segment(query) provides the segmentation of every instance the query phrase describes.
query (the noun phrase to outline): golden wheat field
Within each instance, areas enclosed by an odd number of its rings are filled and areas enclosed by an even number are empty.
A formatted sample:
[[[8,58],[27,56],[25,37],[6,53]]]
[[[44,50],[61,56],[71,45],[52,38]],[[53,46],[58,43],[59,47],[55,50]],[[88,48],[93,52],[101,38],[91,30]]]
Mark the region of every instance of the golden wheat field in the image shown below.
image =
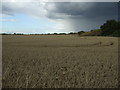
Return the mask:
[[[3,35],[2,38],[2,67],[3,65],[2,74],[2,87],[5,88],[114,88],[118,87],[118,38],[116,37],[81,37],[73,35]]]

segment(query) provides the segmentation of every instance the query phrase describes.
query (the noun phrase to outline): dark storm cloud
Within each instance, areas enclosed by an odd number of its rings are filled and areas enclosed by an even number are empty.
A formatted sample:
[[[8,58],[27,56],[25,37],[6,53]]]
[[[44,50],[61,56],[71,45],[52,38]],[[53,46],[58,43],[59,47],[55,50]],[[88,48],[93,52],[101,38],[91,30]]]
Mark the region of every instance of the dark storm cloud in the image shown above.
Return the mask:
[[[79,15],[81,18],[82,16],[86,18],[90,18],[101,17],[106,17],[117,18],[117,7],[118,7],[116,2],[83,2],[85,3],[81,2],[58,2],[60,3],[54,2],[56,3],[49,3],[47,8],[47,6],[46,5],[46,9],[49,13],[48,12],[48,16],[52,16],[52,18],[56,18],[57,19],[56,15],[58,14],[59,15],[58,19],[59,18],[61,14],[61,18],[63,14],[64,16],[67,15],[75,18],[76,16],[78,19]],[[54,7],[51,11],[51,8],[49,11],[49,4],[53,4],[53,8]]]
[[[58,13],[63,13],[67,15],[72,15],[76,16],[77,15],[82,15],[80,14],[84,13],[85,10],[88,9],[93,5],[93,3],[88,3],[74,2],[65,2],[57,3],[58,2],[54,3],[55,5],[55,10],[53,10],[53,12]],[[84,6],[85,4],[85,8]],[[87,6],[86,7],[86,5],[87,5]],[[89,7],[89,8],[88,8],[88,7]]]
[[[118,18],[118,3],[116,2],[61,2],[57,3],[57,2],[55,3],[47,3],[46,5],[46,9],[48,13],[47,12],[47,17],[53,19],[60,19],[65,21],[66,19],[66,23],[70,23],[68,24],[67,24],[70,30],[71,29],[73,31],[85,30],[89,30],[99,28],[99,26],[103,24],[106,20],[115,19],[117,20]],[[53,8],[50,8],[51,7]]]
[[[116,19],[118,14],[116,13],[118,13],[118,9],[116,8],[118,8],[117,3],[102,3],[98,2],[100,3],[95,3],[93,7],[85,12],[86,13],[83,13],[84,16],[89,18],[100,17],[110,17],[112,19]]]

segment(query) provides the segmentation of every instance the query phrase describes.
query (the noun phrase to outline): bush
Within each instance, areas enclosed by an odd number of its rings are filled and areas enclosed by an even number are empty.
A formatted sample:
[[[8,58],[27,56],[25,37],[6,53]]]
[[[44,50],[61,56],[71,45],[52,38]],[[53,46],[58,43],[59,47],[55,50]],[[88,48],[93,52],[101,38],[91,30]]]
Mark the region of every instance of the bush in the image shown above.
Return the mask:
[[[82,33],[86,33],[83,31],[79,31],[78,34],[79,35],[84,34]]]

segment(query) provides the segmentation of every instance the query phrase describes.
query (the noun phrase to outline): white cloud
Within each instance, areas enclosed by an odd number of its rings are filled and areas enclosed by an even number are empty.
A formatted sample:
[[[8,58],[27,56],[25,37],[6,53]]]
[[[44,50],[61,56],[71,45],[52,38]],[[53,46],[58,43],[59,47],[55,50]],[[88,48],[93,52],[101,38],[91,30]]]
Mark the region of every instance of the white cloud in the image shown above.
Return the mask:
[[[13,15],[17,13],[21,13],[30,15],[36,17],[44,17],[46,13],[46,10],[44,8],[44,3],[34,2],[32,2],[34,0],[29,0],[30,2],[21,2],[17,1],[13,2],[3,2],[2,5],[2,11],[1,12],[8,15]]]
[[[13,22],[17,20],[13,19],[0,19],[0,21],[4,21]]]

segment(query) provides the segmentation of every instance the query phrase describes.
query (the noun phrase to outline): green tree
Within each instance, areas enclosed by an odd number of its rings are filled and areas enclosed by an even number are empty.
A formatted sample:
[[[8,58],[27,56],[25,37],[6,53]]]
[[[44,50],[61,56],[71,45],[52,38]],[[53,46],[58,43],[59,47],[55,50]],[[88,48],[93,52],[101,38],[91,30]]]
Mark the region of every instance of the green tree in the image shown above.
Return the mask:
[[[105,36],[111,35],[119,30],[120,30],[120,25],[119,27],[120,23],[120,22],[118,22],[114,20],[107,20],[109,21],[105,21],[107,22],[105,23],[100,27],[102,31],[102,35]]]

